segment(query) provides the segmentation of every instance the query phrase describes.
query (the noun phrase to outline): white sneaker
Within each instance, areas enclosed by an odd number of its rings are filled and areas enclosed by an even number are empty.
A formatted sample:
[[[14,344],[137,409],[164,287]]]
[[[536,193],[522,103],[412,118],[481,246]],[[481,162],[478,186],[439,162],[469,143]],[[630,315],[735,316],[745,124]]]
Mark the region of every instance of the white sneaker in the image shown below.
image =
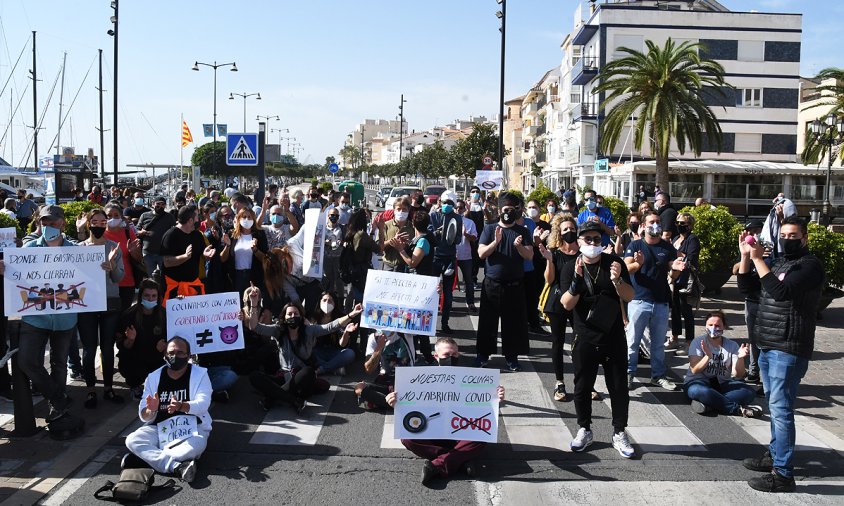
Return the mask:
[[[672,391],[676,390],[677,388],[676,384],[667,379],[665,376],[663,376],[656,378],[652,378],[650,384],[654,386],[658,386],[667,390]]]
[[[593,439],[593,435],[592,431],[582,427],[578,431],[577,435],[570,443],[570,447],[572,451],[576,452],[580,452],[586,449],[592,443]]]
[[[622,457],[627,458],[631,458],[635,455],[635,451],[628,439],[626,432],[621,432],[613,435],[612,442],[613,446],[619,453]]]

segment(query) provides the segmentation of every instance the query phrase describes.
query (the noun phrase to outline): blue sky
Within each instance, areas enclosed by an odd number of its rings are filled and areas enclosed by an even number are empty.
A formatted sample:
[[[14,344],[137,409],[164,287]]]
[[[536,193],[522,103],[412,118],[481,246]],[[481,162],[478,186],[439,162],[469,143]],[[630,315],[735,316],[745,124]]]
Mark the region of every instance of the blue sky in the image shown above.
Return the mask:
[[[305,1],[277,0],[224,1],[218,0],[122,0],[120,5],[119,102],[120,163],[179,163],[180,114],[184,114],[197,143],[203,143],[201,124],[212,121],[212,71],[191,72],[193,61],[236,61],[240,72],[218,71],[218,122],[228,124],[231,132],[243,130],[243,100],[228,100],[229,92],[261,92],[262,101],[247,100],[247,130],[256,130],[256,115],[279,115],[282,121],[269,123],[271,128],[289,128],[303,149],[300,159],[322,163],[327,155],[336,155],[347,133],[363,118],[396,118],[401,93],[407,100],[405,111],[411,129],[420,130],[472,115],[492,116],[498,111],[499,34],[495,0],[313,0]],[[0,82],[5,83],[23,46],[27,49],[0,100],[0,129],[9,123],[10,99],[16,104],[27,83],[26,74],[31,65],[30,31],[38,30],[39,108],[43,108],[60,67],[63,50],[69,52],[65,85],[65,112],[78,89],[79,95],[62,130],[62,145],[74,144],[80,153],[93,146],[98,153],[97,48],[104,49],[105,129],[111,128],[112,39],[106,34],[112,12],[108,0],[0,0],[3,37],[0,41]],[[571,29],[578,0],[510,0],[508,7],[506,97],[521,95],[549,69],[561,61],[560,42]],[[837,0],[720,0],[730,10],[804,13],[801,74],[809,75],[826,66],[844,66],[844,58],[838,56],[844,37],[836,24],[843,17],[844,3]],[[8,135],[0,147],[0,155],[17,166],[22,162],[32,130],[23,127],[32,124],[31,88],[27,90],[12,124],[13,144]],[[58,87],[49,106],[39,138],[39,153],[43,154],[58,131]],[[111,134],[106,132],[106,169],[111,171]],[[188,162],[194,146],[183,149]],[[270,142],[277,142],[278,134],[270,133]]]

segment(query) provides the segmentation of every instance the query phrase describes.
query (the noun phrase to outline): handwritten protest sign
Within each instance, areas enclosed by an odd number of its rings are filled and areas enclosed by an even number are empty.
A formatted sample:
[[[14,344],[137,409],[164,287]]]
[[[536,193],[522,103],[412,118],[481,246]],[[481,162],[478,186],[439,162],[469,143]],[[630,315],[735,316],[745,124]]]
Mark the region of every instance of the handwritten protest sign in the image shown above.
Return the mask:
[[[198,354],[244,349],[244,341],[242,324],[238,317],[240,309],[238,292],[227,292],[218,294],[193,296],[182,299],[170,299],[167,305],[167,339],[177,336],[185,338],[191,345],[191,352]]]
[[[159,441],[159,448],[163,449],[175,446],[178,442],[194,435],[198,435],[198,426],[197,417],[193,415],[176,415],[157,424],[157,430]]]
[[[303,275],[311,277],[322,277],[323,253],[325,238],[325,225],[327,213],[324,213],[319,209],[314,208],[305,210],[305,225],[303,255]]]
[[[434,277],[386,271],[370,270],[369,269],[362,302],[363,310],[361,324],[364,328],[380,329],[420,335],[435,335],[439,297],[437,292],[438,278]]]
[[[101,266],[106,260],[105,246],[94,246],[5,248],[3,253],[5,266],[4,281],[5,306],[4,311],[5,316],[23,316],[106,311],[106,273]]]
[[[0,253],[6,248],[10,248],[15,247],[16,243],[16,229],[13,227],[6,228],[0,228]]]
[[[490,191],[494,189],[496,191],[502,189],[503,177],[503,172],[499,170],[477,170],[475,177],[475,185],[484,190]]]
[[[436,366],[432,367],[396,367],[395,391],[397,395],[395,410],[394,439],[440,439],[497,442],[499,403],[497,391],[500,371],[493,369]]]

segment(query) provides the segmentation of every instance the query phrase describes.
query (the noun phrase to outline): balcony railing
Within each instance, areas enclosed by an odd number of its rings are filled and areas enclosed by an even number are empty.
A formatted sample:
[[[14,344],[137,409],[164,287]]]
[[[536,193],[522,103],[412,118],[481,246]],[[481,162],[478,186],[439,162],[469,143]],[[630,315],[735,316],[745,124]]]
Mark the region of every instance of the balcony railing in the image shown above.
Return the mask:
[[[535,151],[535,162],[538,163],[545,163],[547,159],[547,156],[545,151]]]
[[[545,134],[547,130],[547,128],[546,123],[542,123],[536,127],[536,136],[540,136]]]
[[[543,93],[538,97],[537,102],[537,109],[541,109],[545,106],[547,102],[546,95]]]
[[[594,57],[585,57],[580,60],[573,68],[571,72],[572,80],[572,85],[584,85],[591,81],[598,73],[598,60]]]
[[[584,119],[593,119],[597,117],[598,111],[598,104],[594,102],[586,102],[581,104],[578,106],[573,108],[572,119],[576,121]]]

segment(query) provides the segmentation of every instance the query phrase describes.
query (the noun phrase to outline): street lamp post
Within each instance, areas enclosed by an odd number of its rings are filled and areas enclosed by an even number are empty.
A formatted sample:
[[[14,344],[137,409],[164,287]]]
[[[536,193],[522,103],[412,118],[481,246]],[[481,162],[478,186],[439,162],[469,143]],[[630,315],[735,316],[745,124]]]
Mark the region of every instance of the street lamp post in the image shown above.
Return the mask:
[[[113,119],[113,180],[115,187],[118,183],[118,126],[117,122],[118,116],[118,20],[118,0],[112,0],[111,5],[114,11],[114,15],[110,19],[114,27],[107,32],[113,39]]]
[[[399,110],[400,112],[399,137],[400,135],[399,154],[399,163],[402,159],[403,143],[403,132],[404,122],[403,107],[406,102],[402,93],[401,97]]]
[[[825,199],[823,205],[823,216],[828,224],[831,220],[831,206],[830,197],[832,165],[834,156],[833,157],[832,147],[841,144],[844,139],[844,118],[839,117],[830,112],[824,120],[818,119],[814,120],[811,125],[811,131],[816,137],[817,142],[827,146],[827,156],[828,160],[827,169],[825,195]]]
[[[246,99],[249,97],[255,96],[257,100],[261,100],[260,93],[230,93],[229,100],[234,100],[235,96],[243,98],[243,132],[246,132],[247,127],[246,122],[247,109],[246,104]]]
[[[497,155],[498,170],[504,170],[503,165],[503,151],[504,153],[503,136],[504,108],[504,91],[505,69],[505,43],[506,21],[506,0],[497,0],[497,3],[501,5],[501,10],[496,12],[496,16],[502,21],[499,30],[501,34],[500,55],[500,94],[499,101],[498,136],[498,157]]]
[[[217,69],[222,67],[231,66],[230,71],[237,72],[238,70],[235,62],[219,64],[216,61],[212,64],[200,62],[196,61],[191,70],[198,71],[200,65],[209,67],[214,70],[213,103],[213,133],[212,131],[213,138],[213,142],[216,143],[217,137],[217,101],[216,97],[217,85]]]

